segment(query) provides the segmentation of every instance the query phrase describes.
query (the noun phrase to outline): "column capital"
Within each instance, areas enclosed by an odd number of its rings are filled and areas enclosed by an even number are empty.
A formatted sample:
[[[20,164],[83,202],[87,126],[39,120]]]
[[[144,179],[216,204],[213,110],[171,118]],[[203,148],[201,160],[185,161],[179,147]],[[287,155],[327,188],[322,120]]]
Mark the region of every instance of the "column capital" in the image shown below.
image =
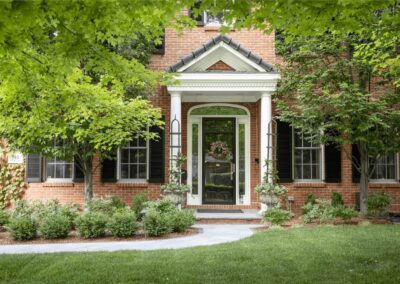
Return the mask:
[[[173,91],[175,92],[170,92],[170,96],[173,97],[179,97],[179,99],[182,95],[181,92],[177,92]]]
[[[261,98],[271,98],[272,94],[271,92],[265,92],[261,93]]]

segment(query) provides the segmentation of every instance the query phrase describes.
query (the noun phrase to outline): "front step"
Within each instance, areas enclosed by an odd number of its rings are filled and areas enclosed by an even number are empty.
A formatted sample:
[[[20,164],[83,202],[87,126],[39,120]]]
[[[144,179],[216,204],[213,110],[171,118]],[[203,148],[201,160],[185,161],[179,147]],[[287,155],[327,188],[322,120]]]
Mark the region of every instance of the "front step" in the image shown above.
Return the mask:
[[[196,210],[195,212],[196,222],[202,224],[260,224],[262,220],[261,216],[258,214],[257,210],[246,209],[242,209],[240,213],[236,213],[237,210],[225,210],[221,209],[221,210],[212,209],[207,212],[206,210],[200,210],[202,211]]]

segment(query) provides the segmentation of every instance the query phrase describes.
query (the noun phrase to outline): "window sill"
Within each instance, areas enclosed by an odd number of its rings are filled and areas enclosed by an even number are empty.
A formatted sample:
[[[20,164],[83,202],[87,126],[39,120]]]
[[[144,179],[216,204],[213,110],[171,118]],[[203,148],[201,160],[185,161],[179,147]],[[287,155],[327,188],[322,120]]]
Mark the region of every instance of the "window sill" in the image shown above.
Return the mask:
[[[395,181],[390,181],[384,182],[380,181],[378,182],[370,182],[369,185],[370,188],[400,188],[400,183]]]
[[[43,187],[74,187],[74,184],[71,179],[71,181],[46,181],[43,185]]]
[[[298,181],[294,181],[293,184],[295,188],[323,188],[327,187],[327,184],[321,181],[314,181],[316,182],[310,181],[305,182],[307,181],[302,182]]]
[[[117,183],[117,187],[140,187],[147,188],[148,186],[148,182],[145,180],[119,180]]]

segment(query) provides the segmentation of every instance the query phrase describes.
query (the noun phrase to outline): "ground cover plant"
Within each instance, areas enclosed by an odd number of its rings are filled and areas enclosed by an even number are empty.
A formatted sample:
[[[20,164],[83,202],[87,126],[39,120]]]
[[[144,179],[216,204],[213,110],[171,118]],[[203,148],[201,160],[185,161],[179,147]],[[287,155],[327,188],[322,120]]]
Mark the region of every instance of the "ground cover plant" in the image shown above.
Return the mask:
[[[266,230],[242,241],[214,246],[175,250],[164,250],[147,252],[79,253],[44,254],[38,255],[4,255],[0,257],[0,282],[7,283],[156,283],[293,283],[295,278],[295,283],[400,283],[400,277],[400,225],[364,225],[362,226],[324,226],[308,227],[286,230]]]

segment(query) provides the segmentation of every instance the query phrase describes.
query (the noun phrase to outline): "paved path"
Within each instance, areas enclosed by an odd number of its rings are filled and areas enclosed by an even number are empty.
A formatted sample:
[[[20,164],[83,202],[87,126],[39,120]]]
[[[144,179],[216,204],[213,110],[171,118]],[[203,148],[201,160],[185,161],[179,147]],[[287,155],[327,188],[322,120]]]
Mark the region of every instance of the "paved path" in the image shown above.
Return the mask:
[[[47,244],[5,245],[0,245],[0,254],[17,254],[40,253],[73,252],[85,252],[108,251],[135,250],[148,250],[171,249],[176,249],[200,246],[205,246],[218,244],[236,241],[250,236],[254,233],[253,229],[261,226],[259,225],[243,224],[237,225],[208,224],[200,225],[193,226],[196,228],[203,229],[201,233],[185,237],[169,239],[138,241],[104,242],[70,243]]]

